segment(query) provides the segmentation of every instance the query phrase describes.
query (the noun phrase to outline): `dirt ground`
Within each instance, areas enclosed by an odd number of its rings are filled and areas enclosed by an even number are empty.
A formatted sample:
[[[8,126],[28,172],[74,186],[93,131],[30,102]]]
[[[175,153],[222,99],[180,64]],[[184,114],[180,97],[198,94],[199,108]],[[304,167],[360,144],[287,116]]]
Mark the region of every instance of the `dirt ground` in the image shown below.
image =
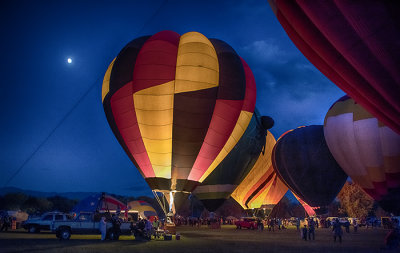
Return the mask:
[[[54,234],[44,232],[37,234],[30,234],[23,230],[0,232],[0,252],[69,252],[73,253],[88,252],[149,252],[154,253],[161,252],[165,253],[188,252],[192,253],[201,252],[249,252],[253,253],[260,252],[316,252],[320,253],[339,252],[363,253],[367,252],[400,252],[400,250],[384,251],[379,249],[383,246],[384,239],[388,231],[381,228],[373,229],[360,228],[358,233],[344,233],[342,243],[334,243],[331,230],[323,228],[316,229],[315,241],[303,241],[300,237],[300,233],[293,227],[283,230],[272,231],[238,230],[233,226],[223,226],[222,229],[196,228],[183,226],[177,227],[177,231],[181,236],[181,240],[176,240],[174,236],[172,241],[165,241],[160,239],[143,242],[134,240],[134,236],[121,236],[120,241],[110,241],[100,242],[100,235],[73,235],[69,241],[59,241]]]

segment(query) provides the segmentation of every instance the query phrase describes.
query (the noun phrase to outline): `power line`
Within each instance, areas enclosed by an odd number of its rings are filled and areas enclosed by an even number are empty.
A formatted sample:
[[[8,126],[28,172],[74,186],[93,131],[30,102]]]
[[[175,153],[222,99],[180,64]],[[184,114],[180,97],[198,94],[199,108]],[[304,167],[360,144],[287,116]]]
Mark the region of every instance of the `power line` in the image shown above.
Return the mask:
[[[9,186],[8,185],[21,171],[24,167],[36,154],[41,148],[50,138],[72,113],[80,104],[87,96],[91,91],[95,87],[102,75],[100,75],[94,82],[86,91],[72,107],[64,116],[53,129],[46,137],[36,148],[31,154],[31,155],[27,157],[20,167],[14,172],[6,182],[3,187]],[[140,34],[142,31],[147,25],[159,12],[167,1],[168,0],[164,0],[149,19],[145,22],[141,29],[136,34]]]

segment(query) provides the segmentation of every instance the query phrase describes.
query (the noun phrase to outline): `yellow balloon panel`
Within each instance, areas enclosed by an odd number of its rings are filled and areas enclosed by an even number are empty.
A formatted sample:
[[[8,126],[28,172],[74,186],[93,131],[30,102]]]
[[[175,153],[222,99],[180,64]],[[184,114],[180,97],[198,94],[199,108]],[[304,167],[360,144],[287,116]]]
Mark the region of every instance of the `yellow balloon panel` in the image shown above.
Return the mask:
[[[112,69],[116,58],[114,58],[112,62],[110,64],[106,72],[103,80],[102,91],[102,100],[103,102],[106,95],[107,95],[109,91],[109,87],[110,81],[111,71]]]
[[[172,146],[173,107],[174,81],[172,81],[167,83],[139,91],[134,94],[134,102],[136,115],[141,135],[156,177],[171,178]]]
[[[218,86],[219,76],[219,68],[217,54],[211,42],[202,34],[195,32],[190,32],[181,36],[178,49],[175,79],[175,93],[194,91],[210,88]]]
[[[286,193],[288,190],[288,188],[283,181],[282,182],[276,174],[273,180],[273,182],[271,182],[271,186],[265,196],[263,204],[268,205],[272,204],[274,205],[278,204],[278,203]]]

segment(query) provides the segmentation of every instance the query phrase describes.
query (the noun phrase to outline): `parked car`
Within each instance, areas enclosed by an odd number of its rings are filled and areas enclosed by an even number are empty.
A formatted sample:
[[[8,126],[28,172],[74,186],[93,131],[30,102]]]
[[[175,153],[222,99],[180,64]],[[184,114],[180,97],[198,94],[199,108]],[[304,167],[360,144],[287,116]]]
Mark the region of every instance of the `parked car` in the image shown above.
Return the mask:
[[[35,218],[30,218],[25,221],[22,223],[22,227],[27,230],[28,230],[29,233],[37,233],[41,231],[42,230],[50,230],[50,227],[53,221],[66,221],[72,218],[69,214],[68,214],[60,212],[46,212],[48,213],[44,213],[42,216]]]
[[[243,228],[252,229],[256,229],[257,227],[257,218],[253,217],[243,217],[239,219],[241,220],[236,221],[235,224],[238,230],[239,229]]]
[[[106,231],[106,238],[113,240],[118,240],[121,234],[131,234],[131,230],[135,222],[121,222],[119,219],[113,220],[110,213],[102,213],[84,212],[80,212],[75,218],[71,220],[61,221],[54,221],[51,226],[51,231],[55,233],[57,238],[64,240],[68,240],[72,234],[100,234],[100,220],[102,216],[106,217],[107,224]]]

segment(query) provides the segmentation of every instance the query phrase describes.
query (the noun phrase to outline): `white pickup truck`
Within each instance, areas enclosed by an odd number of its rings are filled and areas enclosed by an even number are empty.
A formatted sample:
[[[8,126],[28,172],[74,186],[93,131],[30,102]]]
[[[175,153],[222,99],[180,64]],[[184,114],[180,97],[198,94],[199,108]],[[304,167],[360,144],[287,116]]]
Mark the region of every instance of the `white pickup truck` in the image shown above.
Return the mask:
[[[46,212],[48,213],[44,213],[41,217],[31,218],[28,219],[22,223],[22,227],[26,229],[29,233],[37,233],[41,231],[42,230],[50,230],[50,228],[51,224],[55,221],[66,221],[72,218],[71,217],[71,216],[65,213],[59,212]]]
[[[132,222],[113,222],[110,216],[105,213],[101,213],[81,212],[75,218],[71,220],[61,221],[54,221],[51,226],[51,230],[56,234],[56,237],[62,240],[68,240],[72,234],[100,234],[99,226],[101,217],[104,216],[106,217],[107,227],[107,233],[106,238],[112,240],[118,240],[121,234],[131,234],[131,227],[135,224]]]

